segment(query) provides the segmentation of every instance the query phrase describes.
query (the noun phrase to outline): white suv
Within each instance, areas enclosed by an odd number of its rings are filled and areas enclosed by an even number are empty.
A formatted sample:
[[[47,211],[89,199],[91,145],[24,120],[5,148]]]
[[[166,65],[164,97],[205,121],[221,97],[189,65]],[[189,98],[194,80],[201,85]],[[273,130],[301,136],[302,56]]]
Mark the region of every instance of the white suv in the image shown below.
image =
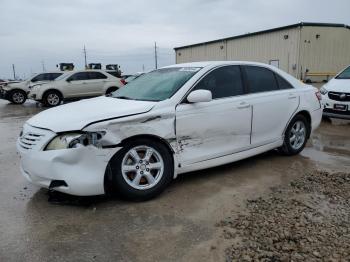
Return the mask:
[[[333,118],[350,119],[350,66],[341,72],[321,88],[320,91],[322,95],[322,100],[324,109],[323,110],[323,116]]]
[[[71,100],[81,98],[93,97],[111,93],[123,86],[123,84],[120,79],[102,70],[85,70],[83,71],[74,71],[68,72],[56,79],[56,81],[50,83],[40,84],[32,86],[31,90],[28,97],[44,104],[47,106],[56,106],[60,104],[62,100]]]
[[[26,101],[28,92],[29,92],[30,88],[30,86],[35,84],[53,81],[54,80],[63,74],[63,72],[44,72],[46,73],[41,73],[33,75],[32,77],[24,81],[18,82],[7,83],[3,84],[1,88],[0,89],[0,98],[5,99],[15,104],[22,104]]]

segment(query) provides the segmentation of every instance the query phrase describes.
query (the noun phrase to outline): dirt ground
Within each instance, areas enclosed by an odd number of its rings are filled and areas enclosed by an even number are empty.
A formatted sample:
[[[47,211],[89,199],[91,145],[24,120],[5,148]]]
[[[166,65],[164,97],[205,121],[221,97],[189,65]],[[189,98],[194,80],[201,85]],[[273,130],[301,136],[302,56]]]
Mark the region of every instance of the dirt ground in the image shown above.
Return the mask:
[[[183,175],[176,179],[164,193],[155,199],[147,202],[136,203],[102,197],[80,198],[55,195],[50,198],[46,190],[40,189],[28,183],[19,173],[19,158],[16,152],[15,143],[24,122],[34,114],[42,110],[34,103],[28,102],[21,106],[12,105],[0,100],[0,261],[222,261],[233,259],[239,247],[235,245],[234,238],[227,236],[228,225],[239,215],[246,215],[245,220],[250,221],[254,210],[249,208],[250,202],[267,200],[279,188],[288,188],[291,182],[311,174],[321,173],[350,172],[350,121],[335,120],[331,122],[323,122],[320,127],[313,135],[304,151],[299,155],[291,157],[284,157],[275,152],[270,152],[245,160],[219,167]],[[267,212],[268,208],[264,205],[261,212]],[[321,257],[314,256],[315,261]],[[300,193],[301,201],[305,200]]]

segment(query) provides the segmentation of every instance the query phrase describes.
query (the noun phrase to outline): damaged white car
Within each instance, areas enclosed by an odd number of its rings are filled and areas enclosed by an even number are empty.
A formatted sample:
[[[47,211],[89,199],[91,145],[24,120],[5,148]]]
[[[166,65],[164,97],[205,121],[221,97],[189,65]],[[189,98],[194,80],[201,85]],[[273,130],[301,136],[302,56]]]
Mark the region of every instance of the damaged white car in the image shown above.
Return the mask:
[[[130,199],[149,199],[163,191],[166,187],[178,174],[220,165],[242,159],[274,149],[278,149],[285,154],[292,155],[299,153],[304,147],[312,131],[320,124],[322,113],[320,102],[320,95],[315,88],[305,85],[298,80],[278,69],[265,64],[246,62],[204,62],[181,64],[165,67],[141,76],[115,92],[110,96],[105,96],[60,106],[40,113],[26,122],[17,143],[17,148],[21,157],[21,172],[29,181],[42,187],[80,196],[116,193]]]

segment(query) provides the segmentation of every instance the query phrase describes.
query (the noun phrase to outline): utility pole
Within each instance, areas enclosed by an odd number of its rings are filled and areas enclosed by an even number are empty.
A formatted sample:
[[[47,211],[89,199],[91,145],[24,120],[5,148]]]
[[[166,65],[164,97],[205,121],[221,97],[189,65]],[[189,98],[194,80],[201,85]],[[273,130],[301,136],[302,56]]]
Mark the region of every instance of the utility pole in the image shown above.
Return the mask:
[[[142,68],[142,72],[145,72],[145,65],[143,63]]]
[[[12,63],[13,75],[14,80],[16,80],[16,78],[15,65],[13,64]]]
[[[84,46],[83,50],[85,62],[85,69],[87,69],[87,53],[85,45]]]
[[[154,48],[155,60],[155,69],[159,68],[158,67],[157,54],[157,45],[155,41],[155,48],[154,46],[155,50]]]
[[[43,60],[41,61],[42,67],[43,72],[46,72],[45,64]]]

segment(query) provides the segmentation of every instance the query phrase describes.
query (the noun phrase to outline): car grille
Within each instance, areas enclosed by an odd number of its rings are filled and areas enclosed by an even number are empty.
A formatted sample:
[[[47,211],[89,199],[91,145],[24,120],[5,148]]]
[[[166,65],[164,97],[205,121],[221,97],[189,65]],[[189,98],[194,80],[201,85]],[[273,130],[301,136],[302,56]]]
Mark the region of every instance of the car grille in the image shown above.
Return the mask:
[[[350,101],[350,93],[334,92],[328,92],[328,97],[333,100],[338,101]]]
[[[45,146],[47,142],[53,138],[56,134],[50,130],[38,128],[25,124],[23,128],[23,130],[18,140],[18,144],[22,149],[27,150],[40,150]]]
[[[36,146],[45,135],[44,134],[32,133],[26,133],[21,136],[19,140],[19,145],[24,149],[31,149]]]

